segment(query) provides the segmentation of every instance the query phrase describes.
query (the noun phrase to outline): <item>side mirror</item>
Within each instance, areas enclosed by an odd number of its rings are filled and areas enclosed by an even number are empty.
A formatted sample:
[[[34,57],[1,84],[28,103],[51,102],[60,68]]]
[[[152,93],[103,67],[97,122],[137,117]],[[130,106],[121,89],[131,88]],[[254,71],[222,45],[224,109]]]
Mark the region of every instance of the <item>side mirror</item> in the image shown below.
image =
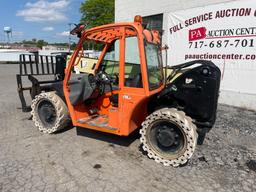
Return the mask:
[[[79,24],[74,26],[76,27],[74,28],[70,31],[71,36],[72,35],[77,35],[78,38],[81,38],[82,32],[86,27],[86,25],[84,24]]]
[[[159,31],[155,30],[150,30],[144,29],[143,32],[144,37],[148,42],[156,44],[160,44],[161,40],[160,39],[160,35]]]

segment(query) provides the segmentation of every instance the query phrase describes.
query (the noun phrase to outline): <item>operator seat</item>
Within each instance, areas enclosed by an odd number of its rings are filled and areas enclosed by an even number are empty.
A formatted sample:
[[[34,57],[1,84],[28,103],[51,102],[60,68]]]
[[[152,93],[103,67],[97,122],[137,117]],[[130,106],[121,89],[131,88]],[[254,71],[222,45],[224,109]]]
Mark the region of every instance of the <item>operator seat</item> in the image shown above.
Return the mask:
[[[142,84],[142,77],[141,73],[138,73],[132,80],[130,83],[130,87],[142,88],[143,87]]]
[[[75,80],[70,80],[69,83],[70,94],[69,97],[72,104],[73,105],[77,105],[91,98],[96,98],[97,96],[96,92],[95,94],[96,85],[97,84],[93,83],[94,79],[94,76],[91,74],[84,74],[83,76]]]

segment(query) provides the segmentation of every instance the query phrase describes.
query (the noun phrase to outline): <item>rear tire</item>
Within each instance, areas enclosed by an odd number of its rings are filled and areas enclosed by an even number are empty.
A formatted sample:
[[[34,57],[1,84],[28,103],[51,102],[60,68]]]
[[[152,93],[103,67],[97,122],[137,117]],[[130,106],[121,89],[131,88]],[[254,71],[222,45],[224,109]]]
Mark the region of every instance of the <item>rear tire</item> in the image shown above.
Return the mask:
[[[198,135],[196,131],[196,126],[192,123],[192,119],[184,114],[185,113],[174,108],[164,108],[154,112],[146,118],[146,120],[142,123],[142,127],[140,131],[141,136],[140,141],[141,141],[143,150],[147,152],[148,157],[154,159],[157,163],[161,163],[166,166],[170,166],[170,165],[175,167],[186,163],[190,159],[193,154],[196,147]]]
[[[56,93],[57,92],[44,92],[34,97],[36,98],[32,100],[32,106],[31,104],[32,112],[31,110],[32,119],[35,125],[41,132],[51,134],[56,132],[66,127],[67,125],[70,121],[69,115],[67,107],[65,103]]]

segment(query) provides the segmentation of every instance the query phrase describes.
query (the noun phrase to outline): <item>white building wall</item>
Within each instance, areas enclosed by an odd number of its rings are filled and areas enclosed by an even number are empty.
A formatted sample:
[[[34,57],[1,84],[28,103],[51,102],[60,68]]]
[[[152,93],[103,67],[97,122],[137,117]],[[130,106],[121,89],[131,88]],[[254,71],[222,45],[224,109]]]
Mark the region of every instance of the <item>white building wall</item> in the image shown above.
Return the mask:
[[[219,3],[235,1],[236,0],[115,0],[115,22],[121,22],[125,21],[129,22],[133,21],[135,15],[147,16],[164,13],[163,14],[163,30],[166,31],[168,30],[167,23],[167,15],[169,12],[199,7],[216,4]],[[167,38],[166,33],[164,33],[162,38],[163,44],[166,44],[167,40]]]
[[[133,21],[135,15],[147,16],[159,14],[163,13],[163,30],[168,31],[168,21],[167,16],[168,18],[168,13],[183,10],[199,7],[202,7],[216,4],[221,3],[234,2],[238,0],[115,0],[115,22],[122,22],[127,21],[125,22]],[[221,90],[220,99],[219,97],[219,102],[222,103],[239,107],[243,107],[249,109],[256,110],[256,95],[252,94],[242,93],[225,90]],[[162,44],[167,44],[167,34],[168,32],[164,32],[162,39]]]

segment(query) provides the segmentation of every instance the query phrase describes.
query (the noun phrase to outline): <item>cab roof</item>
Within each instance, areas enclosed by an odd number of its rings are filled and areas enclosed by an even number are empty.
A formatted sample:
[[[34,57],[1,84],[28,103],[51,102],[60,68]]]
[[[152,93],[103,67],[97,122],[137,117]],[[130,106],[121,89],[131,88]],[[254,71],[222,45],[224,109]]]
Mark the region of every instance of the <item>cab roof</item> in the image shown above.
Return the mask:
[[[107,44],[112,42],[113,40],[121,38],[121,37],[123,33],[123,28],[124,30],[126,38],[127,37],[136,36],[137,33],[136,30],[138,23],[140,26],[140,23],[133,22],[135,23],[126,23],[112,24],[104,25],[86,30],[83,32],[82,37],[83,38],[87,40],[89,40]]]

